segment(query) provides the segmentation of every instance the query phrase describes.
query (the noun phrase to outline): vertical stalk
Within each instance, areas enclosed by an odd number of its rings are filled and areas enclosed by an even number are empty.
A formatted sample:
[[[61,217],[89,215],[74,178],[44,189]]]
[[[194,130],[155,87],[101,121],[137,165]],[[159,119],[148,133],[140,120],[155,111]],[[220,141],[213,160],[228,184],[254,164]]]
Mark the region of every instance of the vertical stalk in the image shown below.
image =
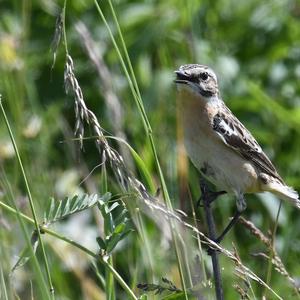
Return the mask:
[[[52,283],[51,275],[44,246],[41,236],[39,225],[37,218],[37,217],[33,200],[29,186],[26,174],[23,165],[18,149],[17,145],[14,138],[9,122],[2,104],[1,95],[0,96],[0,108],[5,121],[6,126],[8,130],[10,138],[12,142],[13,146],[22,175],[24,181],[27,194],[29,201],[30,206],[34,221],[34,224],[37,232],[39,244],[40,244],[42,252],[42,256],[43,258],[47,276],[49,286],[49,290],[52,297],[54,300],[54,289]]]
[[[160,164],[158,158],[152,133],[152,129],[144,108],[142,100],[134,73],[131,63],[123,37],[113,6],[110,0],[109,0],[109,4],[112,12],[115,23],[116,23],[122,46],[130,71],[131,76],[128,71],[124,60],[108,23],[97,1],[98,0],[94,0],[95,5],[101,18],[105,25],[108,31],[120,61],[122,67],[129,84],[131,90],[135,101],[140,113],[142,117],[142,121],[150,144],[151,150],[153,154],[161,185],[163,196],[167,206],[172,211],[172,206]],[[170,220],[171,231],[174,244],[175,248],[175,252],[178,264],[183,291],[184,289],[185,297],[188,300],[186,289],[186,284],[184,279],[182,262],[180,260],[180,251],[177,238],[175,235],[175,229],[174,222]]]
[[[63,29],[63,34],[64,44],[65,48],[66,56],[68,55],[68,49],[67,40],[66,33],[65,24],[65,20],[66,10],[67,0],[64,0],[64,4],[62,13]]]
[[[210,205],[211,203],[211,199],[210,199],[207,187],[204,181],[201,178],[200,182],[202,194],[201,197],[202,197],[205,214],[207,224],[208,228],[208,235],[211,240],[216,240],[217,237],[216,233],[216,229],[213,215],[212,210]],[[222,283],[222,278],[221,276],[219,260],[217,251],[213,249],[210,249],[210,253],[212,261],[213,271],[215,286],[216,299],[219,300],[224,300],[224,297]]]

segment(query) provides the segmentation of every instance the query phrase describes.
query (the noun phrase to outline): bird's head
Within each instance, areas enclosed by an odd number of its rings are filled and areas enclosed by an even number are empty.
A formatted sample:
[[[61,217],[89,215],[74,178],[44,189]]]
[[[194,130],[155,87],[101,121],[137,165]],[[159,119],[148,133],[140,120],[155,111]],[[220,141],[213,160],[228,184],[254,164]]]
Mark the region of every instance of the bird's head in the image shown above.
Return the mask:
[[[183,89],[186,91],[200,96],[206,100],[209,101],[209,100],[218,98],[219,94],[217,78],[214,72],[208,67],[203,65],[195,64],[182,65],[176,72],[176,77],[175,81],[179,89]]]

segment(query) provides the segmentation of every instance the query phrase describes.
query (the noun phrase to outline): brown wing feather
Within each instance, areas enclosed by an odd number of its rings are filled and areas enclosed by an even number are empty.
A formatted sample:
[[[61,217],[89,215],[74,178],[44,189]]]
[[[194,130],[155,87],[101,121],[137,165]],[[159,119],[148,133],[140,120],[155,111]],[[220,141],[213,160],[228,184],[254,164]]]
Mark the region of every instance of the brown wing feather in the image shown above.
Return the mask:
[[[213,123],[213,128],[227,145],[239,153],[241,156],[250,161],[261,171],[276,178],[283,183],[283,181],[277,172],[271,161],[268,158],[252,135],[232,113],[228,108],[224,105],[223,109],[224,113],[218,113],[214,116]],[[226,117],[230,115],[230,118]]]

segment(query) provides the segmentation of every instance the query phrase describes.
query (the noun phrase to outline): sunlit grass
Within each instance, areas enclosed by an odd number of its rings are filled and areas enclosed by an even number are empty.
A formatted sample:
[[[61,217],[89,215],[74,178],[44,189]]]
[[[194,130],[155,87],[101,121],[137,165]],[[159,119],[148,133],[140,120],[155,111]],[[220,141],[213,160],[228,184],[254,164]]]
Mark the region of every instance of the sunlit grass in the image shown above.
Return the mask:
[[[0,37],[0,92],[3,96],[0,154],[1,171],[0,230],[1,246],[0,281],[1,299],[14,299],[16,294],[22,299],[86,299],[92,299],[92,292],[108,299],[136,299],[140,296],[151,299],[169,298],[171,293],[175,299],[191,299],[196,290],[208,299],[214,299],[210,260],[199,237],[193,229],[181,225],[138,200],[135,194],[121,186],[108,159],[103,162],[92,123],[82,125],[85,132],[82,152],[72,131],[75,126],[72,95],[65,97],[63,89],[63,70],[67,54],[72,57],[75,67],[75,74],[87,107],[95,114],[104,138],[114,150],[119,151],[121,143],[131,156],[132,164],[125,162],[126,170],[146,187],[148,194],[162,200],[170,210],[181,208],[189,214],[183,219],[206,233],[201,209],[194,206],[199,196],[198,177],[175,145],[182,142],[175,132],[176,125],[175,92],[171,83],[173,72],[180,64],[198,62],[212,65],[220,74],[224,99],[238,117],[248,125],[287,182],[299,189],[300,163],[298,58],[295,41],[299,40],[299,21],[295,16],[297,9],[285,10],[285,18],[281,17],[277,3],[267,5],[255,0],[239,5],[230,0],[218,3],[189,1],[188,6],[181,1],[141,2],[118,2],[107,0],[86,2],[64,1],[62,18],[64,26],[59,29],[61,35],[56,48],[56,61],[51,71],[53,54],[49,52],[51,38],[55,30],[55,16],[62,10],[51,2],[29,6],[27,1],[13,4],[1,4]],[[276,252],[269,248],[244,225],[238,224],[221,246],[231,251],[233,240],[241,262],[268,284],[264,287],[247,275],[236,272],[234,261],[224,254],[220,254],[226,299],[236,299],[243,291],[252,299],[258,299],[264,294],[271,298],[276,296],[266,289],[271,288],[283,299],[299,299],[296,278],[300,275],[298,245],[300,223],[297,211],[283,202],[279,219],[271,219],[278,206],[265,196],[268,205],[249,194],[248,209],[245,216],[270,239]],[[80,46],[82,41],[74,29],[74,22],[79,19],[85,23],[106,66],[111,72],[112,90],[119,98],[124,119],[122,126],[125,141],[113,132],[113,120],[106,105],[92,61]],[[112,199],[65,218],[48,228],[43,222],[50,199],[72,199],[75,191],[90,194],[112,192]],[[226,196],[213,206],[218,230],[224,228],[234,209],[234,199]],[[29,246],[29,262],[10,274],[19,254]],[[38,116],[41,123],[31,136],[24,132],[33,116]],[[41,232],[37,254],[33,255],[30,238],[33,231]],[[271,259],[275,254],[280,257],[289,275],[278,269]],[[67,258],[78,252],[83,254],[70,269]],[[68,246],[69,252],[57,254],[62,248],[55,247],[57,240]],[[91,233],[102,238],[88,242]],[[161,287],[162,295],[153,295]],[[297,7],[291,1],[288,7]],[[54,294],[49,293],[53,284]],[[268,257],[256,254],[264,252]],[[288,38],[293,31],[293,39]]]

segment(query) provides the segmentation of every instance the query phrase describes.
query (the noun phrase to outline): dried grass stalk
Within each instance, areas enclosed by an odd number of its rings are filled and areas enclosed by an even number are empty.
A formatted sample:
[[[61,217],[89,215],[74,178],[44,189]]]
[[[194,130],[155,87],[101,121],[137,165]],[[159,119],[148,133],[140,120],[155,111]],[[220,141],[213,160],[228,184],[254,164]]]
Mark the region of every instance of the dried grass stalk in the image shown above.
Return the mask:
[[[285,277],[286,277],[289,282],[295,290],[297,294],[300,292],[299,286],[296,281],[292,278],[290,274],[289,274],[276,250],[277,249],[273,246],[271,238],[268,237],[250,221],[242,217],[240,217],[239,222],[245,227],[257,238],[262,242],[273,255],[272,256],[271,261],[276,271]],[[253,254],[253,256],[255,256],[262,257],[268,260],[270,260],[270,256],[265,253],[261,252]]]

